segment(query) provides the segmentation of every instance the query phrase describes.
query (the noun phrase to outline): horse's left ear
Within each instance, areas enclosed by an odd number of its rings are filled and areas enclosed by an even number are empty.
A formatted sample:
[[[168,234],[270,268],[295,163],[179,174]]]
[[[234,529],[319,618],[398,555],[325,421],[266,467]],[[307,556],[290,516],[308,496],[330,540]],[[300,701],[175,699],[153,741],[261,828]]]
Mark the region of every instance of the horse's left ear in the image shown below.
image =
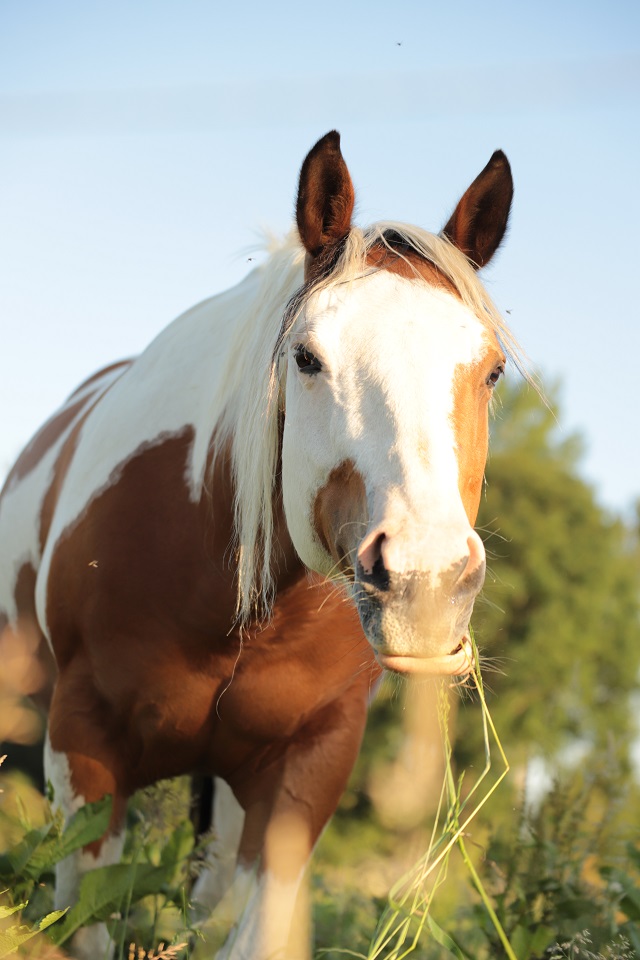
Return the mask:
[[[297,225],[302,243],[312,258],[317,257],[327,248],[346,237],[350,230],[355,198],[354,190],[350,175],[340,149],[340,134],[336,131],[331,131],[318,141],[308,154],[301,168],[296,210]]]
[[[509,163],[504,153],[499,150],[494,153],[486,166],[463,195],[450,219],[442,231],[465,255],[477,270],[489,262],[503,238],[506,228],[513,195],[513,182]]]

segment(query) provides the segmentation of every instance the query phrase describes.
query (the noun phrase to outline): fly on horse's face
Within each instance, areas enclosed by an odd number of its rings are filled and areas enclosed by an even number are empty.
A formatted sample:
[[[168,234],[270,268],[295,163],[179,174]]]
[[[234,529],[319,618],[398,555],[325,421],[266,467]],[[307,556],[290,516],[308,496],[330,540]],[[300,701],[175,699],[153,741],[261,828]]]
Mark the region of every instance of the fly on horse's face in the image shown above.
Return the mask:
[[[283,498],[289,531],[304,565],[327,576],[348,576],[363,628],[382,666],[400,672],[459,674],[468,672],[471,654],[468,627],[474,601],[484,581],[485,555],[482,542],[474,529],[486,460],[488,406],[494,386],[505,366],[504,352],[491,325],[469,307],[439,270],[410,254],[392,231],[370,250],[362,273],[311,293],[287,337],[288,359],[282,458]],[[456,215],[461,216],[459,207],[445,230],[456,243]],[[299,229],[304,243],[306,226],[298,204]],[[495,166],[511,180],[501,154]],[[478,262],[486,262],[493,250],[484,249]]]

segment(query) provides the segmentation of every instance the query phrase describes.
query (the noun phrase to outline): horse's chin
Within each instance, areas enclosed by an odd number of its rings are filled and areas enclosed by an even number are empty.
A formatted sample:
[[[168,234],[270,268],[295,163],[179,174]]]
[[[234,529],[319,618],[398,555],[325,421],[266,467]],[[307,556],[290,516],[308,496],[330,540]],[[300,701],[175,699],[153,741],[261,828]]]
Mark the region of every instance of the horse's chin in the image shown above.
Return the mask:
[[[475,667],[473,646],[469,637],[465,636],[455,649],[451,653],[437,656],[394,655],[376,652],[376,658],[381,666],[385,669],[395,673],[407,676],[426,677],[462,677],[468,675]]]
[[[454,606],[443,601],[436,604],[427,612],[403,609],[402,603],[381,602],[379,598],[359,594],[357,604],[362,627],[380,665],[385,669],[402,675],[463,677],[470,673],[475,666],[473,647],[469,634],[469,623],[474,601]]]

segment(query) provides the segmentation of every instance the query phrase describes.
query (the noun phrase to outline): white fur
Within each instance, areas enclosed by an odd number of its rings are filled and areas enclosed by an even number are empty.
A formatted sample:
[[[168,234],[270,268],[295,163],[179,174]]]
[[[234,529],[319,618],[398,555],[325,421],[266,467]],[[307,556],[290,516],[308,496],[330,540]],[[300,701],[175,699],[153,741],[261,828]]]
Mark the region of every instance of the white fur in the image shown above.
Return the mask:
[[[239,866],[236,871],[233,884],[228,896],[234,915],[239,918],[215,960],[276,960],[290,955],[287,951],[287,946],[290,942],[291,931],[302,874],[294,881],[284,882],[268,871],[262,873]],[[309,954],[305,931],[296,936],[295,953],[296,960],[306,960]]]
[[[97,856],[81,850],[76,851],[57,864],[54,905],[55,909],[64,909],[72,906],[77,902],[82,878],[87,871],[119,862],[124,846],[124,832],[108,837],[103,843]],[[72,786],[67,755],[54,750],[47,735],[45,743],[45,776],[53,790],[53,808],[61,810],[66,824],[75,812],[85,804],[85,798],[75,792]],[[100,922],[81,929],[73,938],[73,955],[81,960],[93,960],[110,956],[113,948],[106,926]]]
[[[351,459],[366,481],[370,523],[374,526],[384,520],[386,533],[397,544],[392,569],[396,573],[445,570],[466,553],[470,527],[458,491],[458,465],[452,419],[454,374],[458,365],[476,363],[488,346],[486,327],[462,304],[447,292],[382,271],[341,287],[326,289],[311,301],[291,333],[286,405],[288,411],[283,444],[283,490],[288,526],[297,550],[307,566],[327,574],[333,561],[318,541],[309,522],[318,489],[336,464]],[[295,344],[300,341],[323,362],[322,372],[310,376],[298,371],[293,356]]]

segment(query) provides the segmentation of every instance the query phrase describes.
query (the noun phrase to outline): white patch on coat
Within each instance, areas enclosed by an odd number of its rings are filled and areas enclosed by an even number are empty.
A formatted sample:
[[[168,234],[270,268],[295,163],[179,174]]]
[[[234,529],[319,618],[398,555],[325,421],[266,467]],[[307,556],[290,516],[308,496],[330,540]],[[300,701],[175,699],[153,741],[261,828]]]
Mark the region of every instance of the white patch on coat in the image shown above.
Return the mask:
[[[84,874],[93,869],[119,863],[124,846],[125,836],[123,831],[118,834],[112,834],[103,842],[97,856],[82,850],[77,850],[56,865],[56,876],[54,902],[54,909],[63,909],[73,906],[78,900],[80,883]],[[75,792],[72,786],[69,764],[66,754],[53,750],[47,733],[44,755],[45,777],[49,782],[53,791],[53,809],[61,809],[66,824],[77,810],[85,804],[85,798]],[[108,957],[112,951],[112,945],[106,926],[100,923],[83,928],[74,935],[72,943],[73,955],[81,960],[93,960],[97,957]]]
[[[268,871],[260,874],[255,869],[239,866],[231,889],[220,906],[231,904],[237,920],[222,948],[216,956],[216,960],[268,960],[291,955],[287,953],[302,874],[294,881],[284,882]],[[308,956],[308,944],[301,942],[301,938],[296,938],[295,960],[305,960]]]
[[[288,526],[296,549],[307,566],[328,573],[333,562],[314,534],[311,522],[314,498],[333,468],[345,460],[352,460],[365,481],[371,526],[384,522],[387,535],[396,543],[392,569],[396,572],[445,570],[465,553],[470,526],[458,491],[458,466],[453,425],[454,377],[458,366],[476,363],[489,345],[487,330],[478,318],[454,296],[441,289],[383,271],[320,293],[307,307],[291,335],[283,451],[283,492]],[[309,376],[298,371],[293,356],[296,343],[303,343],[323,364],[322,372]]]

